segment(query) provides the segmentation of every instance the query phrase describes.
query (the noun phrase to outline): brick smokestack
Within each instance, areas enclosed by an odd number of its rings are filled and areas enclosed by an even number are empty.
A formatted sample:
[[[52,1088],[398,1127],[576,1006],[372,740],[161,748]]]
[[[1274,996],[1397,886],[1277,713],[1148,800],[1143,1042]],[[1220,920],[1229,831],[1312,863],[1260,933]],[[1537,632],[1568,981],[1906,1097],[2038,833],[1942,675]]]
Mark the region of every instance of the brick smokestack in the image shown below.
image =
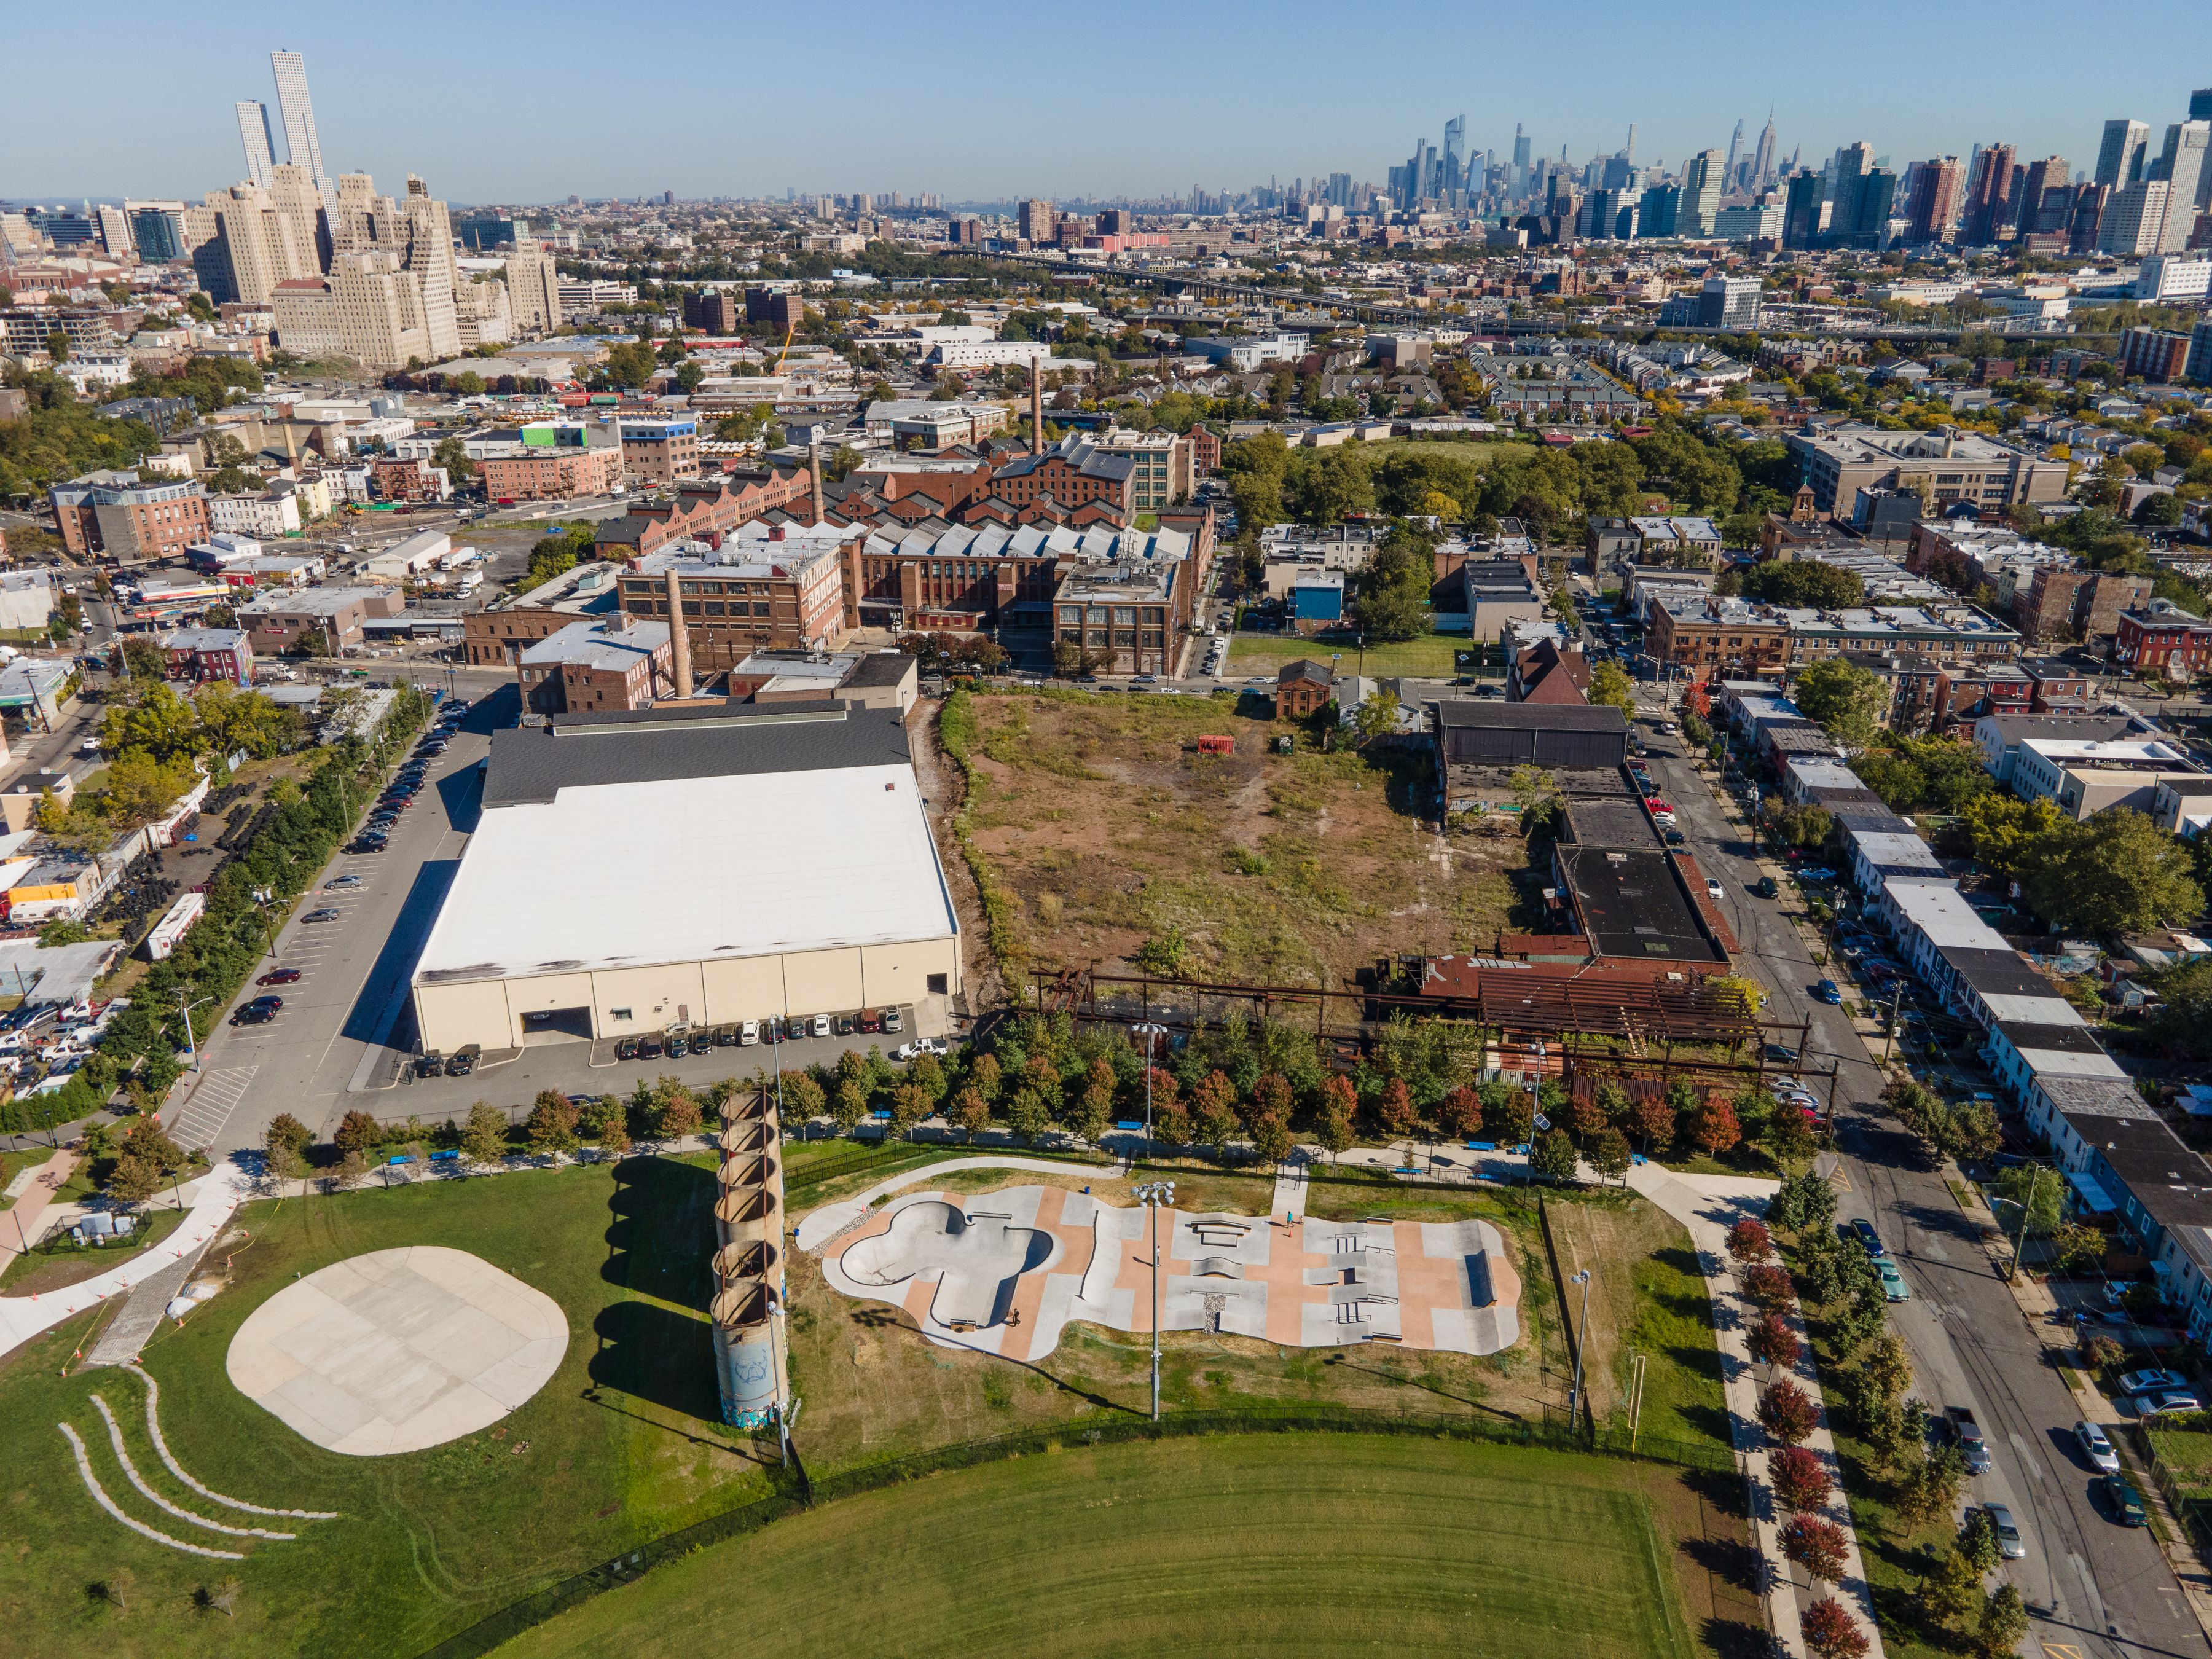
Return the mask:
[[[690,642],[680,591],[680,577],[672,566],[665,573],[672,655],[673,697],[689,699],[694,692]]]
[[[1041,367],[1036,359],[1032,359],[1031,375],[1032,425],[1031,456],[1042,456],[1044,448]]]
[[[810,440],[810,468],[811,488],[812,522],[818,526],[823,520],[823,469],[818,428]]]

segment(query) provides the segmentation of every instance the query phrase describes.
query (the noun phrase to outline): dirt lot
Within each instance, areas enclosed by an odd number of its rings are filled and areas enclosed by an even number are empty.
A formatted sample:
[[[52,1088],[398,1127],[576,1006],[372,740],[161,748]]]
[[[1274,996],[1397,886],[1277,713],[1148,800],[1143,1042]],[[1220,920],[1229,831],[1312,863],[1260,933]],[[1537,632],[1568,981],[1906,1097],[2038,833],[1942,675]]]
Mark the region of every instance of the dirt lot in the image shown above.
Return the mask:
[[[1186,974],[1257,982],[1334,985],[1382,953],[1486,948],[1529,878],[1523,845],[1513,836],[1440,836],[1423,823],[1434,788],[1425,755],[1402,750],[1323,751],[1302,727],[1294,753],[1274,753],[1273,739],[1295,728],[1272,721],[1263,700],[1054,691],[972,697],[978,739],[971,753],[966,820],[974,847],[1013,901],[999,957],[1006,969],[1131,958],[1150,939],[1180,947]],[[1200,734],[1233,737],[1234,756],[1199,755]]]

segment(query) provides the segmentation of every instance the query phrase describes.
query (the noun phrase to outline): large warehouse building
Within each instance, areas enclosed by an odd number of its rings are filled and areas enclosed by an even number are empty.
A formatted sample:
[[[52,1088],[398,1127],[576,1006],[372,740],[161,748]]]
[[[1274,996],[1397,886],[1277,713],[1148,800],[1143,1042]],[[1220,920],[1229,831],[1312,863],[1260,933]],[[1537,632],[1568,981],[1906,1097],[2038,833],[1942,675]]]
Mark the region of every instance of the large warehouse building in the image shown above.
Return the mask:
[[[716,706],[570,715],[496,734],[487,767],[483,815],[412,977],[418,1040],[425,1050],[505,1049],[536,1041],[651,1035],[670,1028],[907,1006],[925,1035],[945,1030],[949,1000],[962,988],[959,923],[928,825],[901,711],[814,703]]]

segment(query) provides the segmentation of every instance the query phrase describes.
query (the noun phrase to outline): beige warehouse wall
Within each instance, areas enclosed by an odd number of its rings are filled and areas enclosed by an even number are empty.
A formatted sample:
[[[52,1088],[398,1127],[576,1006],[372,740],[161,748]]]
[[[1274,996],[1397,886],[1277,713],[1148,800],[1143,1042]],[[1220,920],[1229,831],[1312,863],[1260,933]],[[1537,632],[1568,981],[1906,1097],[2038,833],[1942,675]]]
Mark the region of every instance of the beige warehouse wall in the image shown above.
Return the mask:
[[[417,987],[414,994],[422,1048],[449,1054],[473,1042],[489,1050],[518,1046],[520,1039],[508,1003],[505,981],[483,981]]]
[[[519,1021],[524,1012],[579,1007],[590,1008],[593,1004],[592,976],[586,972],[510,980],[507,981],[508,1006]]]
[[[708,1024],[725,1024],[787,1014],[783,957],[768,957],[706,961],[702,966]]]
[[[795,1016],[856,1010],[866,1003],[861,950],[851,949],[787,954],[782,959],[789,1013]]]
[[[700,963],[695,962],[596,972],[592,976],[595,1029],[601,1036],[616,1036],[658,1031],[682,1018],[696,1024],[705,1023],[707,1002]],[[629,1010],[629,1019],[616,1018],[614,1010]]]
[[[947,975],[946,994],[959,990],[959,950],[956,940],[945,939],[899,945],[866,946],[862,949],[864,1004],[872,1006],[915,1003],[929,994],[928,975]]]

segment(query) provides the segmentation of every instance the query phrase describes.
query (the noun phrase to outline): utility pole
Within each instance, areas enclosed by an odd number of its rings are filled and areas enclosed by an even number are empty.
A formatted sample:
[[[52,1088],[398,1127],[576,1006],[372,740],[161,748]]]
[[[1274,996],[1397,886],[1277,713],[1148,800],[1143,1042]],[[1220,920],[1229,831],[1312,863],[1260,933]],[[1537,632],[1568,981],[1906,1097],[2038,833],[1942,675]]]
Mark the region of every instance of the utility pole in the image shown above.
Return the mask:
[[[1895,1043],[1904,983],[1900,978],[1894,992],[1885,1043],[1884,1060],[1887,1061],[1891,1057]]]
[[[2021,1205],[2021,1213],[2015,1244],[2015,1251],[2008,1275],[2008,1284],[2016,1279],[2024,1250],[2025,1237],[2029,1218],[2042,1176],[2046,1172],[2044,1165],[2035,1164],[2033,1168],[2030,1186]]]

